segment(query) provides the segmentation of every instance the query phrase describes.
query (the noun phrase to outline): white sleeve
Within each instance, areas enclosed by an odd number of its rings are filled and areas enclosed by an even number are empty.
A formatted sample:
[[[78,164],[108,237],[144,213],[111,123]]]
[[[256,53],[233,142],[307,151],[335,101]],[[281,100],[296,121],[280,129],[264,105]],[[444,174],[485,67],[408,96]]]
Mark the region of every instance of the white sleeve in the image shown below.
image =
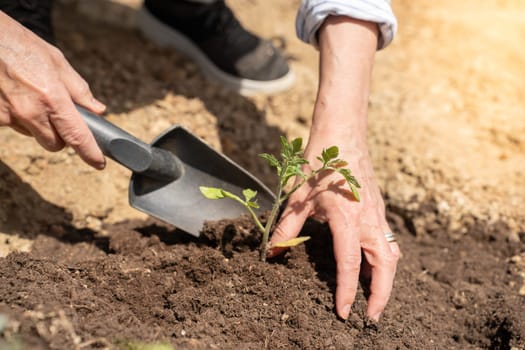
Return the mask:
[[[318,48],[317,37],[317,32],[327,16],[333,15],[340,16],[347,16],[356,19],[368,21],[377,23],[379,31],[378,49],[384,48],[392,41],[397,30],[397,21],[390,5],[390,0],[303,0],[299,8],[296,19],[296,30],[298,38]]]

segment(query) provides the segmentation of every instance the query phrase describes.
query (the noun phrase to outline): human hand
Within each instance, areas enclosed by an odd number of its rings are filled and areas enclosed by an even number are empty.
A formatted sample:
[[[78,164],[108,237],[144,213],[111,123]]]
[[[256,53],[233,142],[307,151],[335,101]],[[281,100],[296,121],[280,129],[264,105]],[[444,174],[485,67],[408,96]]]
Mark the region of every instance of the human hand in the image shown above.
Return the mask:
[[[347,319],[354,300],[360,275],[364,281],[369,281],[369,291],[367,315],[377,321],[385,307],[391,292],[400,251],[396,242],[387,242],[384,234],[391,231],[385,217],[385,208],[366,148],[362,147],[359,151],[341,150],[340,156],[349,162],[349,167],[361,185],[360,194],[360,202],[357,202],[345,185],[345,179],[338,173],[323,174],[309,182],[292,194],[271,239],[272,243],[288,240],[298,235],[306,219],[312,216],[327,222],[332,232],[334,252],[337,266],[336,311],[341,318]],[[314,164],[317,162],[315,155],[320,154],[320,150],[310,144],[305,151],[305,157]],[[283,249],[271,249],[271,257],[281,253]]]
[[[315,156],[321,153],[322,149],[334,145],[338,146],[340,157],[348,162],[353,174],[361,185],[359,203],[353,198],[343,185],[344,179],[336,173],[318,177],[292,194],[272,237],[271,243],[287,240],[297,236],[307,217],[313,216],[326,220],[332,232],[335,258],[337,267],[336,309],[339,316],[346,320],[354,301],[360,274],[364,281],[370,281],[367,315],[377,322],[390,296],[397,263],[400,253],[397,243],[388,243],[385,236],[390,229],[385,217],[385,209],[367,150],[367,112],[371,73],[378,37],[377,24],[341,16],[328,16],[318,33],[320,54],[320,80],[308,145],[305,151],[305,158],[315,166],[316,162]],[[273,254],[280,252],[274,249]]]
[[[66,60],[60,50],[44,41],[4,13],[0,11],[0,27],[2,31],[0,38],[0,126],[9,126],[21,133],[34,137],[41,146],[50,151],[59,151],[66,145],[71,146],[86,163],[98,169],[104,169],[105,159],[92,134],[75,107],[76,103],[98,114],[105,110],[105,106],[93,97],[88,85]]]

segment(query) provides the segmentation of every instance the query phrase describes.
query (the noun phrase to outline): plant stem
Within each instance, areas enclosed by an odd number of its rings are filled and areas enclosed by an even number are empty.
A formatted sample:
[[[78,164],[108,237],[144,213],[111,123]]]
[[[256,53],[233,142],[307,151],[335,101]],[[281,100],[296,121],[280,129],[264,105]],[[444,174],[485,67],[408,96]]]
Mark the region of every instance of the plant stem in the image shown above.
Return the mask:
[[[244,206],[248,211],[251,215],[258,228],[261,232],[264,232],[265,229],[261,223],[257,216],[253,210],[246,201],[244,201],[238,197],[233,195],[229,197],[229,198],[236,201]]]
[[[324,167],[317,170],[313,171],[312,172],[312,173],[302,179],[300,183],[292,188],[290,191],[285,194],[283,194],[280,201],[283,202],[287,200],[291,194],[292,194],[298,189],[302,186],[308,181],[317,175],[322,171],[326,169]]]
[[[264,233],[265,229],[265,228],[261,223],[261,222],[251,207],[249,207],[246,203],[245,206],[251,215],[256,225],[260,232]]]
[[[306,182],[320,173],[320,172],[326,168],[324,167],[314,171],[310,174],[302,179],[302,181],[291,189],[288,193],[284,194],[283,191],[283,185],[284,184],[280,183],[276,192],[277,193],[277,197],[274,203],[266,224],[264,228],[263,233],[262,240],[260,248],[260,261],[265,262],[268,248],[268,241],[270,233],[278,212],[280,206],[286,199]]]
[[[277,197],[273,205],[265,226],[263,232],[262,240],[260,248],[260,261],[265,262],[268,248],[268,241],[270,233],[278,212],[280,205],[282,201],[281,199],[282,193],[282,187],[280,183],[277,192]]]

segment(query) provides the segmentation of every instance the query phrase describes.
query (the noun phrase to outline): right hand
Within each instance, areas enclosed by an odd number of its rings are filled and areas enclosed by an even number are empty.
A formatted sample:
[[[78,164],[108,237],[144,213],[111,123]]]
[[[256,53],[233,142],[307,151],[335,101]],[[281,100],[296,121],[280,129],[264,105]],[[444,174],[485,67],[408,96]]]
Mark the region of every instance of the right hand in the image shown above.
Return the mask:
[[[72,147],[85,162],[97,169],[104,169],[105,159],[92,134],[75,107],[74,102],[97,114],[103,113],[105,106],[93,97],[88,85],[67,61],[60,50],[44,41],[0,10],[0,27],[2,31],[0,38],[0,126],[9,126],[21,133],[34,137],[41,146],[50,151],[60,151],[65,145]]]
[[[347,319],[354,302],[360,277],[369,291],[368,299],[367,316],[377,322],[390,297],[400,251],[397,242],[386,242],[385,233],[391,231],[385,215],[385,207],[368,152],[366,144],[347,140],[355,140],[355,133],[342,137],[337,137],[335,131],[322,138],[312,133],[304,157],[317,168],[321,165],[316,157],[322,150],[324,145],[329,145],[331,141],[340,146],[341,159],[348,161],[350,169],[361,185],[359,202],[350,194],[345,181],[339,173],[328,172],[309,181],[291,195],[271,238],[272,243],[282,242],[297,237],[301,230],[307,217],[314,217],[328,223],[332,234],[334,255],[336,262],[336,282],[335,302],[338,315],[343,319]],[[278,254],[284,249],[274,249],[269,252],[269,257]],[[307,174],[311,171],[308,165],[304,165]]]

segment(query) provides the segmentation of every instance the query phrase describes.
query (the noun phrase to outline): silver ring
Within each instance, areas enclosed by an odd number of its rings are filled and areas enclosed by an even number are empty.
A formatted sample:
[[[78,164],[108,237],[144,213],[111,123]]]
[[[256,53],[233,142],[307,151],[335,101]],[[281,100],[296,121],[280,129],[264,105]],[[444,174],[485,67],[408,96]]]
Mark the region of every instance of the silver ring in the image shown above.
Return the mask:
[[[394,234],[391,232],[387,232],[384,234],[387,241],[387,242],[391,243],[389,242],[396,242],[396,238]]]

